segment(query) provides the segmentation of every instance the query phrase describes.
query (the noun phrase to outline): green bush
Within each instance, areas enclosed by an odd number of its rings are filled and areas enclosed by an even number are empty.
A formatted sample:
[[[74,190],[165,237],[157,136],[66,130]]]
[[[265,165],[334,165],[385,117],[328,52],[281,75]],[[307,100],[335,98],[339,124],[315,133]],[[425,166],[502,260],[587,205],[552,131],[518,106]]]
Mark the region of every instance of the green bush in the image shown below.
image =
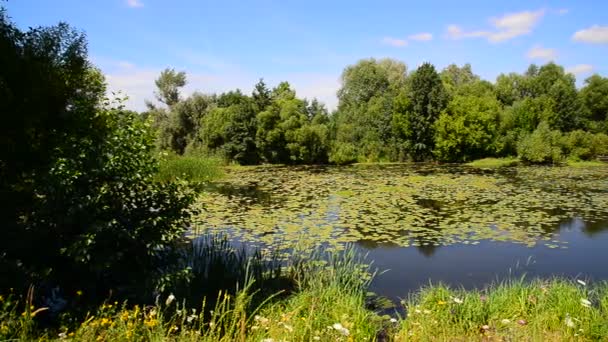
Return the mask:
[[[564,151],[568,158],[575,161],[582,160],[590,160],[602,155],[608,154],[608,136],[602,133],[594,134],[593,133],[580,130],[576,130],[564,135],[562,140]]]
[[[329,156],[329,161],[334,164],[343,165],[354,163],[357,161],[357,152],[355,146],[349,143],[340,143],[335,145],[331,152]]]
[[[187,209],[194,197],[176,184],[152,182],[158,166],[152,155],[153,137],[148,123],[135,113],[112,107],[104,98],[105,84],[102,75],[87,62],[85,37],[64,24],[49,28],[39,28],[21,33],[0,11],[0,47],[3,52],[0,58],[0,111],[6,119],[0,130],[3,147],[0,151],[0,192],[2,200],[0,220],[4,237],[0,241],[0,288],[23,289],[31,284],[38,285],[39,294],[44,295],[44,289],[59,287],[64,295],[81,290],[91,297],[106,297],[109,291],[122,298],[141,295],[150,296],[175,243],[181,240],[186,228]]]
[[[555,130],[551,130],[548,124],[544,122],[541,122],[535,131],[530,134],[524,134],[518,142],[517,149],[518,157],[524,162],[539,164],[556,163],[562,162],[564,157],[562,149],[562,136],[560,132]]]

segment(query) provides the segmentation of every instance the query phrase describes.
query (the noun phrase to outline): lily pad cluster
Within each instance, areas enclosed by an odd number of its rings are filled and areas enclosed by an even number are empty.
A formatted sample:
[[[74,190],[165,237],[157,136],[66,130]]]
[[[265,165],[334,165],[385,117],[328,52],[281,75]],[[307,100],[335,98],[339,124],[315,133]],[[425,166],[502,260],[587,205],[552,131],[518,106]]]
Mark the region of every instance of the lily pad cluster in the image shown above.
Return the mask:
[[[579,217],[589,222],[608,219],[608,167],[571,168],[567,167],[523,167],[486,170],[464,166],[420,164],[393,164],[389,165],[359,165],[344,167],[280,167],[274,166],[230,169],[226,178],[212,186],[201,194],[198,203],[200,208],[195,224],[197,232],[227,231],[238,240],[274,247],[288,247],[296,245],[322,245],[339,249],[346,242],[365,241],[403,246],[435,246],[459,243],[476,245],[481,240],[516,242],[531,246],[542,243],[552,248],[566,246],[565,241],[560,241],[558,232],[561,223]]]

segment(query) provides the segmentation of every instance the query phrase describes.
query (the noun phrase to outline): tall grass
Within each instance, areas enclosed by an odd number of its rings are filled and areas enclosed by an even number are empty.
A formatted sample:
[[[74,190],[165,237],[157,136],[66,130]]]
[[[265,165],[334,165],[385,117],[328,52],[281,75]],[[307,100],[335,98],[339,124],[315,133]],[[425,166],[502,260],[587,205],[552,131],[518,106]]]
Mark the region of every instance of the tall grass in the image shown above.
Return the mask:
[[[472,161],[465,165],[478,168],[493,168],[506,167],[515,166],[519,164],[519,159],[512,157],[506,157],[502,158],[486,158]]]
[[[178,178],[186,180],[195,183],[203,183],[215,180],[221,178],[223,174],[222,166],[224,162],[221,158],[217,157],[191,156],[181,156],[173,154],[164,153],[160,158],[160,163],[159,170],[156,177],[157,181],[169,181]]]
[[[129,303],[107,302],[81,320],[66,316],[58,329],[35,329],[39,318],[27,313],[38,310],[25,305],[26,311],[20,312],[24,305],[12,299],[2,298],[0,332],[0,340],[40,340],[69,339],[77,341],[256,341],[275,340],[304,341],[373,340],[380,329],[380,319],[365,307],[366,290],[372,275],[352,249],[342,252],[325,252],[321,250],[305,253],[296,253],[297,257],[283,261],[279,268],[277,259],[262,257],[257,251],[250,255],[245,249],[233,249],[224,238],[215,236],[195,241],[185,253],[182,261],[192,273],[183,283],[174,283],[150,305],[133,305]],[[197,293],[209,293],[194,305],[195,298]]]
[[[454,290],[442,285],[431,286],[424,289],[405,303],[408,317],[401,321],[400,330],[396,335],[396,340],[402,341],[453,340],[470,340],[555,341],[585,340],[594,341],[608,338],[608,286],[605,282],[591,288],[584,283],[560,279],[546,281],[538,280],[530,282],[520,279],[499,283],[481,291]]]

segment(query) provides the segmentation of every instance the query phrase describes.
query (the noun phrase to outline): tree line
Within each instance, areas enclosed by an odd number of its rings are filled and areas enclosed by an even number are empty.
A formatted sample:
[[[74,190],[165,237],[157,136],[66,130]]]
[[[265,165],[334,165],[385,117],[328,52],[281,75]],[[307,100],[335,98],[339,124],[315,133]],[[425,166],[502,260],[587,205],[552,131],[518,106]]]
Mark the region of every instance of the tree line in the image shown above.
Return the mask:
[[[552,63],[539,66],[533,64],[522,74],[516,73],[500,74],[494,83],[483,80],[473,72],[470,64],[459,66],[452,64],[438,72],[432,64],[426,62],[410,73],[404,63],[393,59],[365,59],[345,68],[341,76],[341,87],[337,93],[339,102],[336,110],[331,113],[318,101],[299,98],[288,82],[283,82],[270,89],[261,78],[250,95],[238,90],[210,95],[195,93],[181,100],[178,90],[186,84],[187,74],[170,69],[164,70],[156,81],[158,99],[167,106],[160,107],[149,103],[145,116],[152,118],[157,132],[157,147],[180,154],[197,153],[218,155],[240,164],[279,163],[288,164],[346,163],[378,161],[420,161],[463,162],[486,157],[518,156],[523,161],[535,163],[554,163],[568,158],[586,160],[608,152],[608,79],[596,74],[586,79],[583,88],[577,89],[574,75],[567,73],[562,66]]]

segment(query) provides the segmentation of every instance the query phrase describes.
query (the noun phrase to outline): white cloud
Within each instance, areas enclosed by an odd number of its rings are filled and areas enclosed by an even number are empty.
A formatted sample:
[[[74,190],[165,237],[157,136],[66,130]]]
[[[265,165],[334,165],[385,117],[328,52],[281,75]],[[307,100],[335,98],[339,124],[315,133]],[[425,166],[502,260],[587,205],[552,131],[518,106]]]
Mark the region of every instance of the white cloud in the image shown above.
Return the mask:
[[[577,76],[582,74],[586,74],[591,72],[592,70],[593,72],[593,66],[589,64],[580,64],[578,65],[577,65],[566,68],[565,72],[571,73]]]
[[[395,47],[404,47],[408,45],[408,41],[403,39],[399,39],[390,37],[385,37],[381,40],[383,44]]]
[[[487,30],[467,31],[463,30],[459,25],[450,25],[447,29],[447,37],[450,39],[477,38],[482,37],[493,43],[501,42],[515,38],[530,33],[535,26],[545,14],[545,10],[541,9],[536,11],[526,11],[506,14],[500,17],[490,18],[490,22],[494,29],[491,31]]]
[[[144,7],[144,4],[140,1],[142,0],[126,0],[127,7],[128,6],[132,8],[137,8]]]
[[[410,35],[408,38],[412,40],[421,41],[429,41],[433,39],[433,35],[430,33],[428,33],[424,32],[426,33],[421,33]]]
[[[608,44],[608,26],[593,25],[589,28],[577,31],[572,38],[574,41],[578,41],[587,43],[598,44]]]
[[[527,52],[527,57],[531,59],[539,59],[547,61],[555,60],[557,56],[557,49],[545,48],[539,45],[537,45],[533,47]]]

